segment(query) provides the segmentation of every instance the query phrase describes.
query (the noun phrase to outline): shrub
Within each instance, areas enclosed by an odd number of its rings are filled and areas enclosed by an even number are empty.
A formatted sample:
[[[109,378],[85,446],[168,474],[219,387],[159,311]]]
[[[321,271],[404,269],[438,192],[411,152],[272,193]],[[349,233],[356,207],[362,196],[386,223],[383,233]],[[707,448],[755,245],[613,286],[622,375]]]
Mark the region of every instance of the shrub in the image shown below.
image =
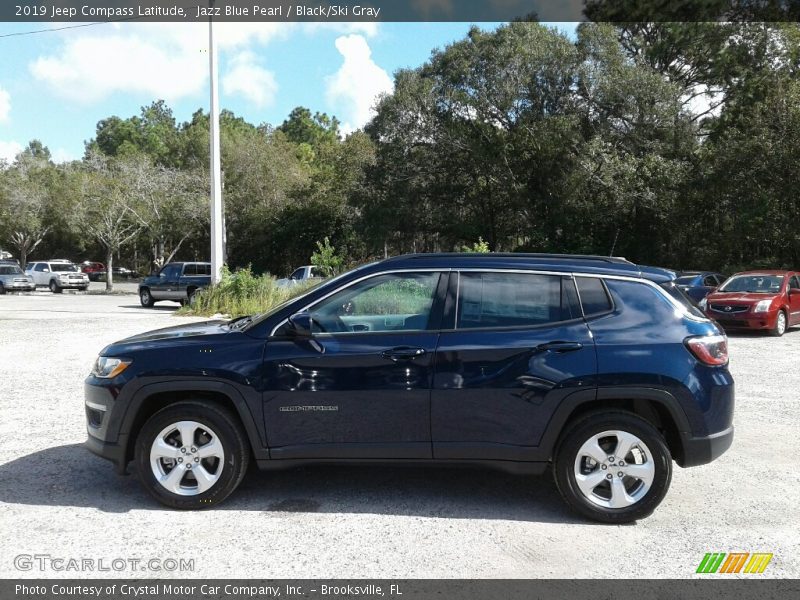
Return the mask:
[[[300,284],[289,287],[279,287],[274,277],[266,274],[259,276],[254,275],[249,267],[231,273],[227,267],[223,267],[221,281],[197,292],[192,306],[187,306],[180,310],[177,314],[188,315],[209,316],[217,314],[225,314],[232,318],[264,312],[306,291],[318,283]]]

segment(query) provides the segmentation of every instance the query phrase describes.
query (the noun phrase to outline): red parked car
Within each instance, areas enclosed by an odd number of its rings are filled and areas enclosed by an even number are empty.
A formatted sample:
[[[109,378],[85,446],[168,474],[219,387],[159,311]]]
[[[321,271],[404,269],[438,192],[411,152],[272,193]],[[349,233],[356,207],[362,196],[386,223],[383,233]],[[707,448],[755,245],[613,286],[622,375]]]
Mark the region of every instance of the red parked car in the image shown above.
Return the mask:
[[[88,274],[90,281],[98,281],[106,272],[106,268],[104,264],[98,262],[84,261],[80,266],[82,272]]]
[[[710,318],[714,319],[726,329],[745,329],[766,330],[776,336],[782,336],[789,327],[800,324],[800,273],[792,271],[772,270],[741,272],[732,276],[700,302],[700,306]]]

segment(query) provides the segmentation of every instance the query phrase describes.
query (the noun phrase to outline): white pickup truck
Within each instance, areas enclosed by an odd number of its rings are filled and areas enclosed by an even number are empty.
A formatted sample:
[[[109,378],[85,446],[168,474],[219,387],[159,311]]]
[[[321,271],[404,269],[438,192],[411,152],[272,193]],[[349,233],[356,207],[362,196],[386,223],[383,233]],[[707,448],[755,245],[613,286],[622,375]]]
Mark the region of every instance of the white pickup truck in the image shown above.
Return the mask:
[[[276,284],[280,287],[290,287],[302,283],[309,282],[313,280],[320,280],[327,277],[323,268],[307,265],[298,268],[287,278],[277,280]]]

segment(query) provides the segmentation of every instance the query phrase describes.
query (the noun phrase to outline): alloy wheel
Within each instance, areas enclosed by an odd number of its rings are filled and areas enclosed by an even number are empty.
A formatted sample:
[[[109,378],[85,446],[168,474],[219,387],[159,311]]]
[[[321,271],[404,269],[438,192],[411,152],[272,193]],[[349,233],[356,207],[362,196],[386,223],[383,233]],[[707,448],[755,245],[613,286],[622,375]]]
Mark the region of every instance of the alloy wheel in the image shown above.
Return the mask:
[[[786,330],[786,317],[784,311],[779,311],[777,319],[777,327],[776,327],[778,335],[783,335]]]
[[[163,488],[172,493],[184,496],[192,496],[204,493],[218,481],[223,471],[225,455],[223,447],[217,434],[208,426],[195,421],[179,421],[164,428],[155,438],[150,449],[150,465],[155,479]]]
[[[651,488],[655,475],[655,462],[651,451],[641,439],[631,433],[619,430],[608,430],[594,435],[583,444],[576,455],[574,466],[575,481],[582,495],[593,504],[606,508],[619,509],[631,506],[643,499]]]

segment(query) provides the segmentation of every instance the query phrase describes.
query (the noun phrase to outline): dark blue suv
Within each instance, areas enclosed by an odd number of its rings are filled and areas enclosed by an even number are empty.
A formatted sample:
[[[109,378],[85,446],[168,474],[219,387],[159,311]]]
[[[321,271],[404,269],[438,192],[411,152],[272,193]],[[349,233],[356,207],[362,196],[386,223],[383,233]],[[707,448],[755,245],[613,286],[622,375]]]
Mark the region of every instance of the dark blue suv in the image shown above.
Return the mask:
[[[639,267],[623,259],[583,256],[503,254],[429,254],[397,257],[352,270],[262,315],[173,327],[128,338],[104,348],[85,384],[89,450],[113,461],[121,473],[132,460],[145,487],[161,502],[175,508],[205,508],[224,500],[239,484],[251,459],[262,469],[278,469],[317,462],[459,464],[486,465],[524,474],[541,473],[552,464],[558,488],[569,505],[589,518],[619,524],[649,515],[662,500],[670,484],[673,460],[685,467],[711,462],[732,444],[734,387],[727,365],[727,338],[690,303],[666,271]]]

